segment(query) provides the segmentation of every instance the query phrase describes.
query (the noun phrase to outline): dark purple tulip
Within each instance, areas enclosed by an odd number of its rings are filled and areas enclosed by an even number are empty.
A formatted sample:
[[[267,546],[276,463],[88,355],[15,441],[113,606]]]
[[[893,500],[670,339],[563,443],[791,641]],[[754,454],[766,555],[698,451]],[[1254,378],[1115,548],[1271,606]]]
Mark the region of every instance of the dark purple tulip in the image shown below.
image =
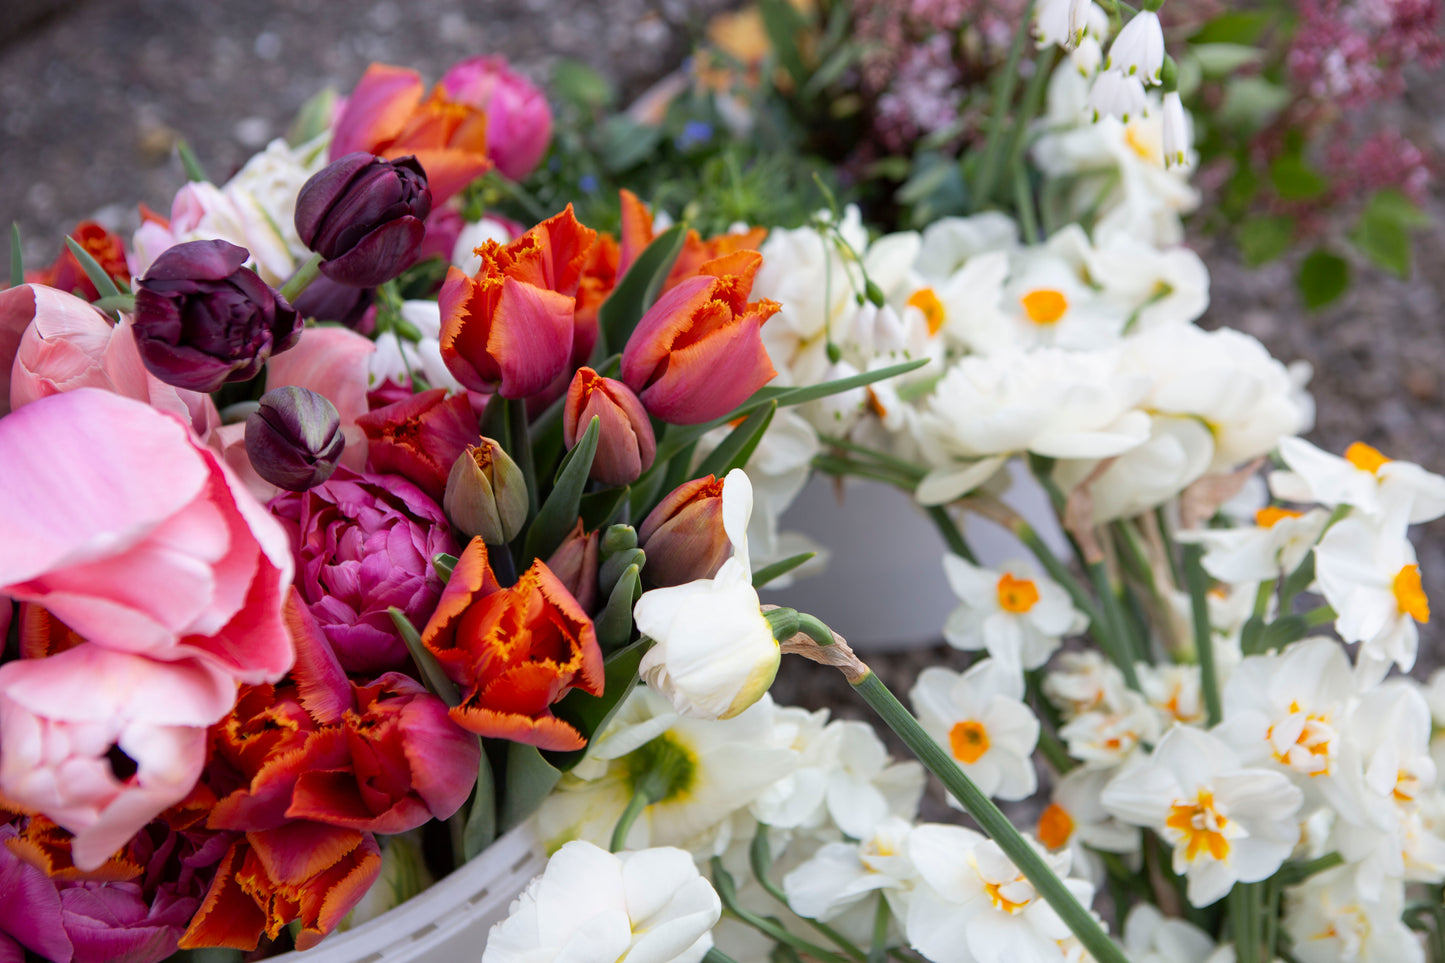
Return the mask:
[[[374,288],[361,288],[336,283],[323,275],[311,281],[301,293],[294,298],[293,306],[302,317],[338,323],[369,336],[375,328],[375,307],[376,293]]]
[[[297,313],[283,297],[243,265],[250,256],[248,250],[222,240],[201,240],[176,244],[159,255],[136,287],[134,334],[144,364],[157,378],[175,387],[211,393],[228,381],[247,381],[258,374],[270,356],[294,345],[302,332]]]
[[[337,409],[327,398],[311,390],[297,386],[284,386],[267,392],[260,400],[260,407],[246,419],[245,447],[253,467],[263,479],[280,488],[290,491],[305,491],[328,479],[336,468],[345,445]]]
[[[418,258],[426,230],[425,221],[431,210],[431,195],[423,168],[413,156],[388,161],[365,152],[355,152],[338,159],[308,180],[298,195],[294,222],[301,240],[324,259],[320,267],[323,275],[338,283],[356,287],[373,287],[396,277]]]

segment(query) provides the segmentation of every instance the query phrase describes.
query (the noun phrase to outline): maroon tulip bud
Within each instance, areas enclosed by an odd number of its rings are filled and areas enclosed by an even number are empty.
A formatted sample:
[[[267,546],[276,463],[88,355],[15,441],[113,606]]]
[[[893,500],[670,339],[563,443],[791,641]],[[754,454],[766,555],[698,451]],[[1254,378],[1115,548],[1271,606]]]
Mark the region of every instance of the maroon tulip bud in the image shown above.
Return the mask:
[[[177,244],[161,253],[137,284],[134,325],[135,340],[145,367],[159,379],[176,387],[209,393],[228,381],[246,381],[258,374],[269,357],[294,345],[301,332],[298,315],[291,305],[252,271],[242,266],[250,256],[248,250],[221,240],[202,240]]]
[[[599,550],[600,533],[596,531],[589,534],[585,532],[580,517],[573,530],[546,561],[547,566],[570,592],[585,612],[592,614],[598,595]]]
[[[590,474],[591,478],[608,485],[626,485],[638,479],[653,463],[656,451],[655,436],[647,413],[637,396],[622,382],[600,376],[592,368],[582,367],[575,374],[567,393],[562,420],[565,446],[570,449],[587,429],[593,417],[599,417],[600,436]]]
[[[433,204],[425,172],[414,156],[388,161],[365,152],[353,152],[335,161],[305,182],[296,200],[295,225],[302,242],[325,259],[319,267],[323,275],[338,283],[358,287],[373,287],[398,276],[417,259],[426,232],[425,221]]]
[[[337,409],[327,398],[311,390],[297,386],[284,386],[268,392],[260,399],[260,407],[247,418],[245,436],[246,450],[253,467],[263,479],[280,488],[290,491],[305,491],[328,479],[336,468],[345,445]]]
[[[722,505],[723,480],[708,476],[685,483],[666,496],[647,517],[636,532],[648,562],[640,574],[649,587],[668,587],[714,576],[731,553],[731,544],[723,528]]]

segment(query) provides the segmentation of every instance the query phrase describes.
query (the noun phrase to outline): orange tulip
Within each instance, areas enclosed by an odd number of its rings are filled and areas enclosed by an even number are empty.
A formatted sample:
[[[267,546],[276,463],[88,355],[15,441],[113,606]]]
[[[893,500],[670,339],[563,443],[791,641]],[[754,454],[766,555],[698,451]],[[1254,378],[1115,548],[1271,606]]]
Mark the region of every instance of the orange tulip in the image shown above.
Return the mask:
[[[421,638],[461,690],[462,702],[449,712],[460,726],[480,735],[504,738],[551,750],[583,749],[587,741],[573,725],[552,715],[551,707],[574,687],[593,695],[603,694],[603,661],[592,621],[554,573],[538,559],[511,588],[501,588],[491,570],[484,541],[475,537],[464,551]]]

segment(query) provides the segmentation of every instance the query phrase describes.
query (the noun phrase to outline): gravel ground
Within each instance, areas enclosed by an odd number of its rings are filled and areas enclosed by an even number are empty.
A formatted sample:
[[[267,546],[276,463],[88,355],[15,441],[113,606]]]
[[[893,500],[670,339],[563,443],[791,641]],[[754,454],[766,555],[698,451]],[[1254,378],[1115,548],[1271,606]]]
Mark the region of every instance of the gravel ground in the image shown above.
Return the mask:
[[[726,0],[610,0],[577,4],[559,0],[377,0],[344,4],[319,0],[261,0],[246,4],[174,0],[28,0],[30,8],[50,3],[57,10],[17,36],[0,38],[0,172],[0,214],[20,224],[28,264],[49,263],[61,232],[88,215],[125,230],[134,225],[136,201],[164,211],[183,178],[172,148],[179,137],[188,140],[213,178],[223,178],[285,127],[302,101],[325,85],[349,89],[373,59],[411,66],[433,80],[453,61],[476,53],[505,53],[524,73],[543,81],[559,56],[584,60],[634,95],[678,62],[711,13],[733,4]],[[1360,266],[1351,293],[1327,312],[1309,314],[1295,295],[1288,264],[1246,271],[1228,246],[1202,245],[1213,276],[1214,304],[1207,322],[1235,326],[1256,335],[1281,359],[1311,362],[1319,409],[1314,441],[1336,452],[1357,438],[1438,471],[1445,470],[1445,326],[1440,321],[1445,274],[1445,198],[1436,195],[1429,206],[1436,224],[1419,238],[1414,278],[1404,282]],[[1403,111],[1389,121],[1445,154],[1445,101],[1432,97],[1439,77],[1417,77]],[[800,664],[784,669],[780,695],[810,705],[846,703],[845,682]],[[1445,608],[1445,523],[1423,528],[1419,558],[1433,596]],[[876,658],[881,673],[905,690],[920,666],[948,657],[943,649]],[[1422,662],[1434,667],[1444,661],[1439,619],[1422,629]]]

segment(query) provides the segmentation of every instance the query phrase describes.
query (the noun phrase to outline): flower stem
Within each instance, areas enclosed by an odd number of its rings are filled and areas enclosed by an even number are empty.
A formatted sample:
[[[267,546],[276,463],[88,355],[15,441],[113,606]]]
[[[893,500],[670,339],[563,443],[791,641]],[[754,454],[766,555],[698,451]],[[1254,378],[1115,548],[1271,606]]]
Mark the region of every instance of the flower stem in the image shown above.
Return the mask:
[[[1184,572],[1190,598],[1193,621],[1195,647],[1200,666],[1201,686],[1206,707],[1208,726],[1218,725],[1222,718],[1222,708],[1215,663],[1208,609],[1207,588],[1207,576],[1202,566],[1203,547],[1197,544],[1186,544],[1184,548]]]
[[[529,518],[535,518],[539,504],[539,495],[526,410],[526,400],[521,398],[503,399],[506,409],[509,439],[508,453],[518,465],[526,485],[529,503]]]
[[[288,303],[292,303],[320,274],[321,254],[314,254],[284,283],[279,292]]]
[[[614,828],[610,841],[610,852],[616,853],[622,851],[625,847],[627,838],[635,821],[650,803],[649,795],[640,784],[632,796]]]
[[[939,777],[948,790],[1003,851],[1053,909],[1098,963],[1125,963],[1125,956],[1089,912],[1066,887],[1045,861],[993,803],[926,732],[875,674],[868,672],[852,685],[926,767]]]
[[[990,99],[989,119],[983,156],[970,200],[973,212],[983,210],[990,200],[1004,156],[1009,111],[1019,73],[1019,66],[1031,27],[1034,0],[1028,0],[1014,35],[1005,64],[997,75]]]
[[[928,516],[938,530],[951,551],[973,564],[977,565],[977,559],[967,544],[959,528],[944,506],[931,506],[925,510]]]

